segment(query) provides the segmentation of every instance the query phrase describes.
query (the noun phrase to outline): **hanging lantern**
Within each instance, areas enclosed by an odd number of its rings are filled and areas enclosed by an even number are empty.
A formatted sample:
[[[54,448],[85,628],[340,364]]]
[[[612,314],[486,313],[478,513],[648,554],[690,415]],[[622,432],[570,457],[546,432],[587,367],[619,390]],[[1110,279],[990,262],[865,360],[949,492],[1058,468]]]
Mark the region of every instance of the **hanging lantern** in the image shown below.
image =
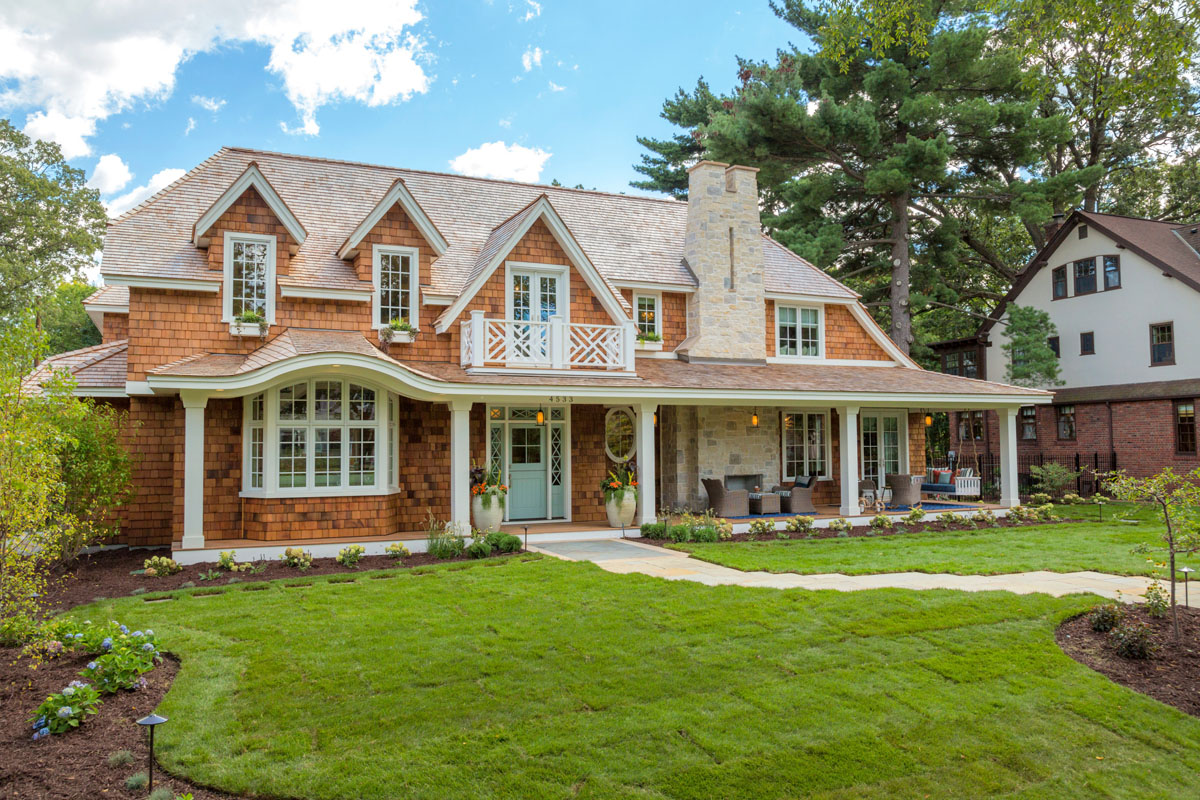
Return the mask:
[[[536,423],[539,425],[545,425],[545,414],[543,409],[539,408],[536,415]]]
[[[751,419],[751,423],[752,427],[758,427],[759,423],[759,418],[757,414],[757,409],[755,409],[752,415]]]
[[[657,412],[653,412],[653,426],[656,427],[658,426],[658,416]]]
[[[932,426],[933,422],[933,417],[931,413],[926,413],[924,418],[925,426],[928,427]]]

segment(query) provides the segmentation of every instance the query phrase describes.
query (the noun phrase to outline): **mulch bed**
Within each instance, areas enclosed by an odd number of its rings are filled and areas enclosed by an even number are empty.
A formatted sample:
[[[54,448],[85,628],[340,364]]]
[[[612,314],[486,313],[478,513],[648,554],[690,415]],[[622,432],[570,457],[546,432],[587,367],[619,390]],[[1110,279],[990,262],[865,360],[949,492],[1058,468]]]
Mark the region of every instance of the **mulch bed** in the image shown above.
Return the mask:
[[[1066,621],[1057,628],[1056,640],[1065,653],[1077,661],[1103,674],[1115,682],[1156,699],[1194,716],[1200,716],[1200,609],[1178,607],[1181,634],[1179,642],[1175,641],[1170,615],[1160,619],[1151,618],[1142,605],[1125,609],[1127,616],[1146,623],[1153,629],[1153,638],[1159,648],[1156,656],[1145,660],[1130,660],[1117,655],[1108,639],[1108,634],[1093,631],[1086,613]]]

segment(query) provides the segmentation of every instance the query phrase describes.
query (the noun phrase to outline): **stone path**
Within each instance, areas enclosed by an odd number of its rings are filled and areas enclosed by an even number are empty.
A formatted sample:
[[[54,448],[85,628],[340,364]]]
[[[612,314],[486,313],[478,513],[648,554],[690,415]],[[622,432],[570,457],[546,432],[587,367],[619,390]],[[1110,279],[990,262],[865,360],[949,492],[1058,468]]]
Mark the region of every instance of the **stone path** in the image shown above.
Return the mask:
[[[1119,576],[1090,571],[1063,573],[1042,571],[986,576],[910,572],[849,576],[838,573],[807,575],[788,573],[746,572],[692,558],[687,554],[629,540],[609,539],[541,544],[530,548],[565,560],[594,562],[603,569],[618,574],[639,573],[671,580],[686,580],[711,585],[731,585],[776,588],[828,589],[842,591],[885,588],[924,589],[955,589],[969,591],[1005,590],[1020,594],[1040,592],[1055,596],[1088,592],[1112,599],[1140,600],[1151,581],[1143,577]]]

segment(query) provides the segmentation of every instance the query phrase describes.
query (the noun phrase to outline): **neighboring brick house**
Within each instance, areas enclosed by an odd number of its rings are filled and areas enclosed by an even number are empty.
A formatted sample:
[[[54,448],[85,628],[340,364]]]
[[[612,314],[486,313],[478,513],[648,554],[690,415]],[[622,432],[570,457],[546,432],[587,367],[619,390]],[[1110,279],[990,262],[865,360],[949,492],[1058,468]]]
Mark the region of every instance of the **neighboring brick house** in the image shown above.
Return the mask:
[[[1200,239],[1197,226],[1077,211],[1066,219],[1032,261],[992,316],[1002,322],[985,322],[974,337],[936,344],[944,373],[1002,381],[1006,374],[1004,316],[1008,303],[1041,308],[1049,313],[1058,333],[1052,344],[1059,354],[1063,386],[1054,388],[1054,404],[1020,409],[1018,443],[1022,464],[1052,459],[1069,465],[1115,467],[1143,476],[1169,466],[1186,471],[1198,466],[1195,412],[1200,390]],[[951,415],[950,448],[967,457],[998,452],[996,415],[966,410]]]
[[[261,556],[284,544],[409,539],[420,548],[426,514],[469,526],[471,463],[494,466],[511,486],[506,517],[529,527],[531,536],[596,535],[605,519],[600,482],[619,463],[635,464],[640,484],[639,522],[653,520],[659,507],[704,506],[703,478],[763,488],[816,476],[816,500],[834,513],[857,512],[859,477],[924,471],[924,415],[935,408],[998,409],[1014,426],[1018,407],[1049,400],[1044,392],[956,378],[920,369],[889,340],[849,290],[761,233],[755,170],[703,161],[691,169],[689,203],[505,182],[226,148],[129,213],[110,221],[101,265],[105,286],[85,302],[104,334],[104,345],[47,361],[74,371],[80,390],[128,407],[136,429],[137,498],[124,517],[122,536],[131,545],[169,545],[185,561],[211,560],[219,546]],[[392,319],[409,321],[416,333],[381,334]],[[238,320],[245,311],[262,314],[263,325]]]

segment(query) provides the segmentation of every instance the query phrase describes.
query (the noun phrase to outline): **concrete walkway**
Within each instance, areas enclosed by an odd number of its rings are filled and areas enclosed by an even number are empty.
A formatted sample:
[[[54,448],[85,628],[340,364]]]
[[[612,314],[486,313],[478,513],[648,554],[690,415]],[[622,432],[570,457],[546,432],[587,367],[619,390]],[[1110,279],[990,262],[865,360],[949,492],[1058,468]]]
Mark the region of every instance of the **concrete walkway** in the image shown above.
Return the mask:
[[[1140,600],[1151,582],[1149,578],[1111,575],[1091,571],[1064,573],[1042,571],[986,576],[910,572],[849,576],[838,573],[807,575],[788,573],[746,572],[692,558],[687,554],[629,540],[609,539],[544,544],[530,548],[565,560],[593,562],[603,569],[618,574],[639,573],[671,580],[686,580],[711,585],[735,585],[783,589],[792,588],[848,591],[883,588],[924,589],[954,589],[968,591],[1004,590],[1020,594],[1039,592],[1056,596],[1088,592],[1112,599]]]

